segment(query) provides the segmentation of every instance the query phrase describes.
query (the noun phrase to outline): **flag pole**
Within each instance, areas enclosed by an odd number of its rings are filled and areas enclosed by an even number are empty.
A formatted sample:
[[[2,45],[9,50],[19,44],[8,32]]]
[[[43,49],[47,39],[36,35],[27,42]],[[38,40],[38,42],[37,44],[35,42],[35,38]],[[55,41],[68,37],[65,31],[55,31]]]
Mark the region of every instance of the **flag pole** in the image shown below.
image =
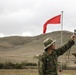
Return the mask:
[[[63,44],[63,11],[61,11],[61,47]]]
[[[63,11],[61,11],[61,47],[63,44]],[[62,75],[62,69],[63,71],[62,67],[63,65],[61,61],[61,75]]]

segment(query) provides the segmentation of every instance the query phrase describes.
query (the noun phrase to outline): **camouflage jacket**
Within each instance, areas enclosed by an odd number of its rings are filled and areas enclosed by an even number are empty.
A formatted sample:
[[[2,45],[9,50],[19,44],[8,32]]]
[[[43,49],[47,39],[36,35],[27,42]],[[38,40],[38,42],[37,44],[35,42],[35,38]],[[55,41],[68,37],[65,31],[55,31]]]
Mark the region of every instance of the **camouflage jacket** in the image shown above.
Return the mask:
[[[58,75],[57,72],[57,60],[58,56],[62,55],[63,54],[70,48],[74,45],[75,42],[73,40],[69,40],[68,42],[59,48],[55,49],[51,54],[49,54],[45,51],[42,55],[39,56],[38,67],[39,71],[39,75]]]

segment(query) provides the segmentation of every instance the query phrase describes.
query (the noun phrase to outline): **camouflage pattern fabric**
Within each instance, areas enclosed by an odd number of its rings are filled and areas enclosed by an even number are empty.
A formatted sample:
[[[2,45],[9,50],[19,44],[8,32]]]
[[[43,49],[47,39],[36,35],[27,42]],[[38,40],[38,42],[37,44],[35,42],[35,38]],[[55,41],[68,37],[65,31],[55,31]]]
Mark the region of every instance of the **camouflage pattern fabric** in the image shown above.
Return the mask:
[[[57,60],[58,56],[62,55],[63,54],[70,48],[74,45],[75,42],[73,40],[69,40],[68,42],[59,48],[54,50],[51,54],[49,54],[45,51],[42,55],[39,55],[38,67],[39,71],[39,75],[58,75],[57,70]]]

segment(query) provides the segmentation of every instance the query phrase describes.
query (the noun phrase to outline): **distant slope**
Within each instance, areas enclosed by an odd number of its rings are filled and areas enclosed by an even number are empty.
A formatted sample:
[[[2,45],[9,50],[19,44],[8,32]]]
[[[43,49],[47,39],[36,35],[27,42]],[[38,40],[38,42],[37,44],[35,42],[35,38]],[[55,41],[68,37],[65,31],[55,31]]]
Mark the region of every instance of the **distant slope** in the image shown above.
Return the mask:
[[[0,38],[0,62],[10,61],[15,62],[20,62],[25,60],[29,60],[27,59],[31,60],[33,56],[41,54],[44,50],[44,47],[43,42],[46,38],[51,37],[53,37],[51,38],[58,40],[56,42],[56,46],[59,47],[60,47],[61,41],[61,31],[54,31],[56,32],[46,33],[48,34],[43,34],[36,36],[32,37],[28,37],[14,36],[8,37]],[[68,41],[69,38],[70,40],[70,36],[74,33],[67,31],[63,31],[63,42],[64,44],[67,40]],[[73,52],[71,53],[76,52],[75,48],[76,50],[76,46],[73,46],[72,49],[73,50],[70,52]]]

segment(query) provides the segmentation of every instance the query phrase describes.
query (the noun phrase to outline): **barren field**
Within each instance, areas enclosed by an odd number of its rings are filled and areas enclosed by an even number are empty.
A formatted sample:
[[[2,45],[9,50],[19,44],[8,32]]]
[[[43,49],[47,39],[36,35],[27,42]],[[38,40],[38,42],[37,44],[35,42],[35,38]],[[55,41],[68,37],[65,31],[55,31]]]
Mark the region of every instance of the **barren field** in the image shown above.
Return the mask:
[[[36,69],[14,69],[10,70],[6,69],[8,70],[3,69],[3,71],[1,68],[0,73],[0,75],[38,75],[38,70]],[[61,72],[59,72],[59,75],[76,75],[76,70],[64,70]]]

